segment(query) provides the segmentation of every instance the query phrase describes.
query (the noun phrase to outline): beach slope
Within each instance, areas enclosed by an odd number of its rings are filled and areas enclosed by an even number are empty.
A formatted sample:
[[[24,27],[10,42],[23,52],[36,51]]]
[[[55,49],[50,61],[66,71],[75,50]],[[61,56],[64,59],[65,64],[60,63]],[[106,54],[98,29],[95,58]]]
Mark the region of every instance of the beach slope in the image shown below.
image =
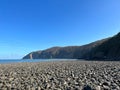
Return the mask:
[[[115,61],[117,62],[108,61],[110,62],[98,61],[58,61],[54,62],[50,61],[52,62],[47,62],[29,63],[4,64],[0,64],[0,86],[1,90],[120,90],[120,62]]]

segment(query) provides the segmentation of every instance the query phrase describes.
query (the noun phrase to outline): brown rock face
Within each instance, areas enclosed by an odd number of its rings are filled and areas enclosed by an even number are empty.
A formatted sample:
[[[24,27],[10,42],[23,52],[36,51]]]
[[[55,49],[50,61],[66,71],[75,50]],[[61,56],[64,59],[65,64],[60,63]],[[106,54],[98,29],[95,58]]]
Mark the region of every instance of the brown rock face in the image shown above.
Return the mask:
[[[100,60],[120,60],[120,33],[118,33],[118,34],[112,37],[100,40],[97,41],[86,45],[80,46],[75,46],[59,47],[53,47],[45,50],[32,52],[24,57],[22,58],[25,59],[53,59],[57,58],[62,59],[88,59],[88,60],[90,59],[97,60],[95,59]]]

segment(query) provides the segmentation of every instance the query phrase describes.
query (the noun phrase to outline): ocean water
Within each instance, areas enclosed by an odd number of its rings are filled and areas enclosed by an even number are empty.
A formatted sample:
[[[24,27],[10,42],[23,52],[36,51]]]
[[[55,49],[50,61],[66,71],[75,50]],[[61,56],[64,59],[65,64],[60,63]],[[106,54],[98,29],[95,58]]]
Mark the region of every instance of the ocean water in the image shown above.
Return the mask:
[[[5,64],[12,63],[16,63],[29,62],[40,62],[53,61],[67,61],[70,60],[68,61],[72,60],[72,61],[76,59],[32,59],[34,60],[28,59],[0,59],[0,64]]]

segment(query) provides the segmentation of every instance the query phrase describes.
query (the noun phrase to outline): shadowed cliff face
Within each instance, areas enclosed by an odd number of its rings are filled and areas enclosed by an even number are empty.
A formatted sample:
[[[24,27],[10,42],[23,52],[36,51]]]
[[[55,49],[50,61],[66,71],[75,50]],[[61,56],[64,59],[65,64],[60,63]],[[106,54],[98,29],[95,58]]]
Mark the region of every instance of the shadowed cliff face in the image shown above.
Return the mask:
[[[60,47],[54,47],[44,50],[40,51],[32,52],[24,57],[22,58],[25,59],[49,59],[56,58],[63,59],[61,58],[68,59],[94,59],[92,60],[96,59],[101,60],[107,59],[105,60],[120,60],[120,33],[118,33],[118,34],[112,37],[105,39],[94,42],[86,45],[80,46],[76,46]]]
[[[96,47],[90,52],[88,53],[89,57],[87,58],[92,59],[99,59],[114,60],[120,60],[120,33],[118,33],[118,34],[106,41]]]

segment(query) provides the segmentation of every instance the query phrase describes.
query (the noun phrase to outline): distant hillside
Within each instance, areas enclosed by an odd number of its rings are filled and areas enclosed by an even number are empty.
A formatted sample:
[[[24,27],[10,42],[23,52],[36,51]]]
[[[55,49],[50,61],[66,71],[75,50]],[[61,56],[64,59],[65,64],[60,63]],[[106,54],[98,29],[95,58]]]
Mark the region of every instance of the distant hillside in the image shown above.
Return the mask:
[[[76,46],[60,47],[53,47],[45,50],[32,52],[27,55],[24,57],[22,58],[25,59],[50,59],[55,58],[64,59],[62,58],[67,59],[81,59],[96,60],[120,60],[120,33],[118,33],[118,34],[112,37],[97,41],[86,45],[80,46]]]
[[[25,59],[47,59],[58,58],[62,58],[60,59],[65,58],[70,58],[68,59],[73,58],[73,52],[75,52],[76,51],[78,47],[77,46],[73,46],[71,47],[54,47],[41,51],[32,52],[24,57],[22,58]]]
[[[25,59],[50,59],[54,58],[65,59],[72,59],[85,58],[83,57],[87,58],[86,57],[85,55],[89,53],[92,49],[100,45],[104,42],[108,40],[109,38],[101,40],[85,45],[81,46],[75,46],[61,47],[53,47],[45,50],[32,52],[27,55],[24,57],[22,58]]]

